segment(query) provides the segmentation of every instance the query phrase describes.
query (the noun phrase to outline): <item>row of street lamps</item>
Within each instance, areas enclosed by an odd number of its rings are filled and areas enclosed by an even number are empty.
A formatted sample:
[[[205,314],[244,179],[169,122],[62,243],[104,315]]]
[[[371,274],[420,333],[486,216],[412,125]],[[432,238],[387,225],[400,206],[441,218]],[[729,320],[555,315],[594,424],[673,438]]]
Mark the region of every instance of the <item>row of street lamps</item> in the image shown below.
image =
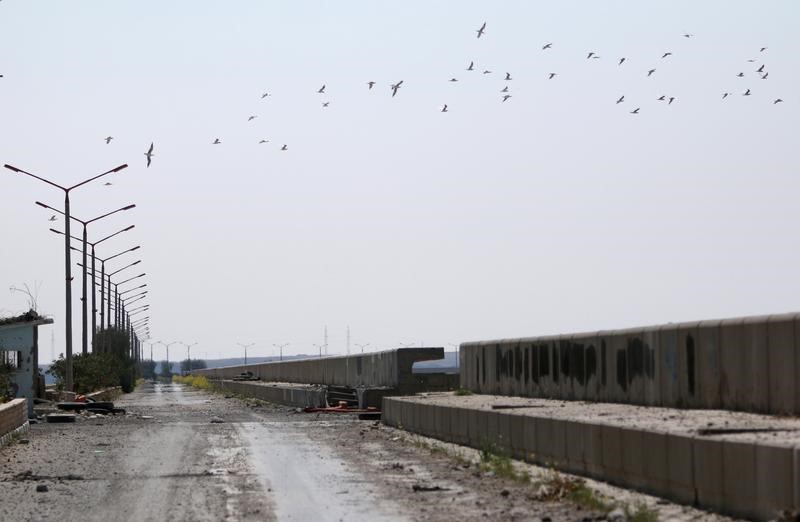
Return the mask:
[[[146,287],[146,284],[120,292],[118,287],[147,274],[143,273],[120,282],[112,282],[112,276],[142,262],[138,260],[110,273],[105,273],[105,263],[124,254],[138,250],[140,246],[136,246],[104,258],[96,257],[96,247],[101,243],[136,227],[131,225],[94,242],[88,240],[88,225],[115,214],[135,208],[135,204],[128,205],[87,220],[83,220],[71,215],[69,194],[75,189],[107,175],[117,173],[127,168],[127,164],[123,164],[71,186],[66,187],[6,163],[5,168],[16,173],[26,175],[62,190],[65,197],[63,211],[36,200],[36,205],[58,213],[64,217],[64,231],[49,229],[55,233],[64,236],[65,270],[65,390],[73,391],[72,284],[71,249],[82,254],[82,263],[77,263],[82,269],[82,323],[81,350],[84,355],[89,353],[89,321],[87,287],[87,278],[91,277],[91,298],[92,305],[91,328],[93,335],[97,332],[97,319],[96,284],[98,277],[96,273],[96,261],[100,261],[101,268],[100,281],[100,330],[105,330],[112,325],[112,308],[114,312],[114,326],[128,334],[130,354],[137,362],[141,360],[141,340],[149,337],[149,316],[134,320],[130,317],[149,311],[149,305],[141,305],[135,308],[125,307],[146,298],[147,291],[123,298],[124,294]],[[82,238],[71,236],[71,220],[75,220],[83,226]],[[82,250],[70,246],[71,239],[82,242]],[[88,264],[88,257],[91,257],[91,276]],[[91,254],[87,251],[91,245]],[[112,283],[115,287],[112,294]]]

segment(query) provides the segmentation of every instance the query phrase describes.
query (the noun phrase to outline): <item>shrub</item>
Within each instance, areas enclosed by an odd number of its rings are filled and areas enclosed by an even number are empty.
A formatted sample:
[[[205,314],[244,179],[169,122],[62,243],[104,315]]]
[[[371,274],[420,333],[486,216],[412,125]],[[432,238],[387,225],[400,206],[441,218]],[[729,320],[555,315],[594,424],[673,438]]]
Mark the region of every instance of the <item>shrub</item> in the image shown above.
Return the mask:
[[[72,359],[73,365],[73,390],[78,393],[89,393],[100,389],[117,386],[121,386],[126,394],[134,388],[133,363],[129,358],[112,353],[90,353],[86,355],[80,354],[74,355]],[[55,377],[59,386],[63,389],[66,373],[66,361],[62,354],[58,360],[54,361],[47,372]]]

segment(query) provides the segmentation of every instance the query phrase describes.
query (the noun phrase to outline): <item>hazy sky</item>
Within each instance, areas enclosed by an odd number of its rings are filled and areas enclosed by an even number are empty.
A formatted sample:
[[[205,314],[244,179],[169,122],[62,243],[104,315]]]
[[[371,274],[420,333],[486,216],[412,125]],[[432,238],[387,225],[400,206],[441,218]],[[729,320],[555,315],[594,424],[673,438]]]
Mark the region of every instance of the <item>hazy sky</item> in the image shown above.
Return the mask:
[[[270,355],[273,343],[290,342],[288,353],[314,353],[328,325],[330,352],[344,352],[347,325],[354,343],[370,343],[370,350],[408,343],[445,346],[464,341],[625,327],[673,321],[798,311],[800,251],[796,243],[800,189],[797,126],[800,119],[799,2],[574,2],[358,1],[338,2],[84,1],[74,2],[3,0],[0,9],[0,160],[68,185],[126,162],[131,167],[109,180],[77,189],[72,196],[73,215],[87,219],[132,202],[138,208],[90,226],[92,240],[134,223],[137,228],[102,245],[101,258],[141,243],[141,250],[109,264],[115,269],[139,258],[147,277],[153,339],[199,343],[192,353],[210,357],[240,355],[236,342],[255,342],[250,355]],[[37,200],[61,207],[62,192],[2,168],[0,175],[0,316],[25,311],[25,298],[8,287],[39,283],[39,310],[55,317],[56,354],[64,344],[63,241],[48,231],[50,213],[32,204]],[[74,349],[80,351],[80,273],[75,270]],[[39,347],[43,362],[50,359],[50,332],[45,327]],[[153,165],[146,170],[143,152],[155,141]],[[513,98],[502,104],[500,90],[507,85]],[[764,80],[754,71],[763,63],[770,76]],[[405,81],[394,99],[388,85]],[[475,31],[485,20],[487,33],[478,40]],[[671,106],[657,97],[676,97]]]

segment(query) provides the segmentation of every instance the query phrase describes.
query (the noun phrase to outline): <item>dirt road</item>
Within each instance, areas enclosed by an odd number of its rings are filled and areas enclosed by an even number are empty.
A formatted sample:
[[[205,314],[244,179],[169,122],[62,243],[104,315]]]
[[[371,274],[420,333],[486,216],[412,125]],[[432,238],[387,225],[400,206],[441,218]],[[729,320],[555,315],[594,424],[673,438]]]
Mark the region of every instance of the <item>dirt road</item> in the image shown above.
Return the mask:
[[[410,520],[588,520],[605,518],[602,510],[564,500],[542,501],[541,486],[510,478],[468,462],[478,459],[477,453],[462,449],[457,451],[373,422],[328,415],[298,413],[291,408],[211,394],[176,385],[146,384],[117,403],[129,411],[127,416],[80,418],[76,424],[35,424],[27,439],[0,450],[0,520],[193,521],[243,520],[351,521]],[[709,516],[704,513],[607,487],[606,493],[631,505],[645,499],[659,515],[689,519]],[[37,492],[37,486],[46,486],[47,491]]]

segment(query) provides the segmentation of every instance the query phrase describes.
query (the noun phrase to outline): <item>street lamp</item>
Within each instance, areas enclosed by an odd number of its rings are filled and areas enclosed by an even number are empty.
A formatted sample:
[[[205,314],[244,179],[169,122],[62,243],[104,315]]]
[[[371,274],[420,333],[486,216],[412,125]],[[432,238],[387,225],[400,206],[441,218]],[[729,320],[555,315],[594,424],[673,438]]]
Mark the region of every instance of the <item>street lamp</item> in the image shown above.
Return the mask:
[[[115,173],[127,168],[127,164],[123,164],[105,172],[87,179],[69,187],[65,187],[16,167],[5,163],[4,167],[14,172],[27,175],[62,190],[65,195],[64,205],[65,227],[65,297],[66,308],[65,313],[66,330],[65,385],[66,391],[73,391],[72,344],[72,323],[71,262],[69,246],[70,224],[70,209],[69,194],[73,190],[108,174]]]
[[[82,352],[85,356],[88,352],[88,315],[87,308],[88,304],[87,297],[87,246],[88,242],[87,237],[87,228],[89,224],[122,211],[126,211],[136,207],[135,203],[104,214],[89,220],[82,220],[72,216],[68,216],[63,212],[36,200],[35,204],[63,215],[67,218],[71,218],[83,225],[82,244],[83,248],[82,253],[82,260],[84,267],[83,271],[82,284]],[[92,308],[95,309],[95,288],[93,279],[92,292]],[[92,245],[92,274],[95,270],[94,251],[94,245]],[[92,331],[94,336],[96,329],[96,320],[93,314]]]
[[[118,283],[114,284],[115,291],[116,313],[115,322],[115,326],[119,327],[120,323],[124,323],[123,306],[123,301],[120,296],[119,292],[118,287],[128,282],[144,276],[147,274],[142,272],[141,274],[137,275]],[[109,274],[109,285],[111,284],[110,279],[113,274]],[[116,272],[118,272],[123,269],[121,269]],[[122,324],[122,325],[124,329],[124,324]]]
[[[244,364],[246,367],[247,363],[247,348],[255,345],[255,343],[250,343],[248,344],[236,343],[240,346],[244,348]]]
[[[319,358],[322,358],[323,347],[324,348],[327,353],[327,345],[325,344],[318,344],[312,343],[313,345],[319,349]]]
[[[273,347],[279,348],[280,358],[279,360],[282,361],[282,354],[283,348],[289,345],[291,343],[284,343],[282,344],[273,344]]]
[[[172,341],[174,342],[166,343],[161,343],[165,345],[166,349],[166,360],[169,372],[172,373],[171,370],[171,365],[169,362],[169,348],[171,345],[179,343],[179,341]]]
[[[191,373],[192,367],[191,369],[191,365],[190,348],[198,344],[199,343],[195,342],[190,344],[184,343],[180,343],[185,345],[187,349],[187,373]]]
[[[357,346],[361,348],[361,352],[363,355],[364,351],[364,348],[370,345],[370,343],[361,344],[357,343],[353,343]]]

